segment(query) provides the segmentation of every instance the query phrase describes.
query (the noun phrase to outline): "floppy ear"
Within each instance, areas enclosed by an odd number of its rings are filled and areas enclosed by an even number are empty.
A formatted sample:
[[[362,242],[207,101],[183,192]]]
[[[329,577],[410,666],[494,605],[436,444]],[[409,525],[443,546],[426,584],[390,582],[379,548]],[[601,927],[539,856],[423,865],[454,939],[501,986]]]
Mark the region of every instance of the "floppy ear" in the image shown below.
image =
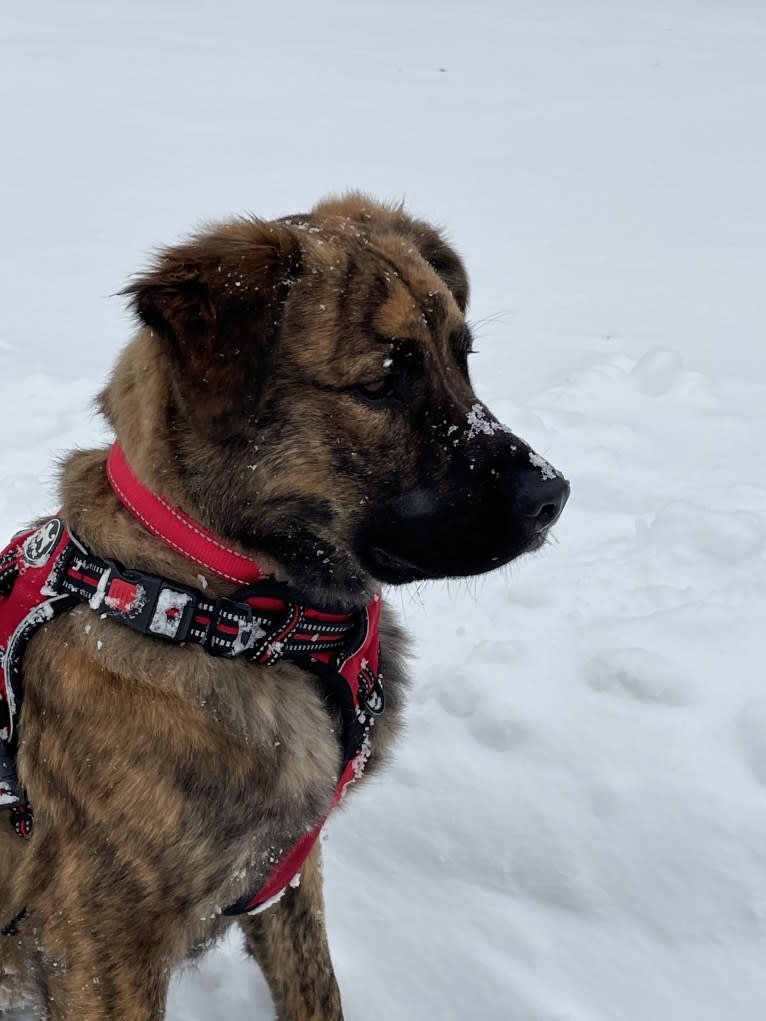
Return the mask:
[[[173,381],[179,401],[188,418],[220,440],[240,432],[256,411],[278,336],[284,301],[300,271],[301,255],[297,237],[284,225],[252,220],[241,220],[198,235],[185,244],[161,252],[150,271],[124,289],[137,316],[165,345],[173,368]]]
[[[438,231],[425,222],[404,217],[403,222],[404,230],[414,241],[424,259],[428,262],[445,283],[452,293],[461,312],[465,313],[469,302],[470,288],[467,272],[461,259],[453,248],[449,245]]]

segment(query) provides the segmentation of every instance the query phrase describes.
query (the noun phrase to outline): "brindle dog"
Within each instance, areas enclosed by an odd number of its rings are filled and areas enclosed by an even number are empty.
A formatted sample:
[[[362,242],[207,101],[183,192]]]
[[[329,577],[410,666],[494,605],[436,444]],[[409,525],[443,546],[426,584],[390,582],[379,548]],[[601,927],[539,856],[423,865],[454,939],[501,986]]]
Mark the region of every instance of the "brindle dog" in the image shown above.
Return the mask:
[[[140,324],[101,398],[101,407],[139,478],[214,532],[259,558],[266,571],[300,591],[313,605],[345,608],[365,605],[380,584],[485,573],[541,545],[567,499],[569,484],[490,414],[473,393],[467,366],[472,340],[464,317],[470,288],[462,262],[435,229],[395,208],[352,195],[320,204],[310,214],[269,222],[246,218],[217,226],[160,255],[151,270],[127,288]],[[333,795],[341,751],[315,679],[291,662],[272,666],[214,658],[195,646],[173,646],[134,632],[79,605],[37,632],[27,652],[18,772],[36,813],[33,837],[22,842],[0,818],[0,923],[27,909],[15,935],[0,938],[0,1005],[28,982],[50,1018],[71,1021],[156,1021],[163,1017],[172,967],[229,925],[219,912],[263,880],[263,850],[288,844],[324,816]],[[313,851],[299,884],[267,911],[241,921],[248,949],[263,968],[283,1021],[338,1021],[343,1014],[324,932],[319,851]],[[119,503],[104,477],[105,449],[73,453],[62,468],[61,501],[67,523],[98,555],[199,588],[199,568],[147,533]],[[375,728],[372,767],[386,760],[399,726],[405,682],[400,631],[386,612],[380,632],[387,711]],[[208,575],[208,595],[228,594],[233,586]]]

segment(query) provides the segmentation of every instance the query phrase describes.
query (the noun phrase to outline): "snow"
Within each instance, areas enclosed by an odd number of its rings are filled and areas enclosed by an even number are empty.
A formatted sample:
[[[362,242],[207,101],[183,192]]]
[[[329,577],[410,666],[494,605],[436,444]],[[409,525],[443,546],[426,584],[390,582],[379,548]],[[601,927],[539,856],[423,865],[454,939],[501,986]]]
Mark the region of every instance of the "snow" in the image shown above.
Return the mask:
[[[100,578],[96,587],[88,601],[90,608],[95,611],[99,610],[106,600],[106,591],[111,579],[110,571],[104,571]],[[113,599],[112,604],[117,605]],[[145,600],[145,595],[143,594]]]
[[[548,481],[556,478],[557,473],[553,466],[542,457],[535,452],[530,452],[529,456],[529,460],[533,467],[537,468],[544,480]]]
[[[155,634],[162,635],[169,638],[173,638],[177,632],[185,609],[191,601],[191,594],[165,589],[161,589],[158,595],[150,627]]]
[[[762,1021],[766,999],[766,701],[761,630],[766,613],[766,480],[765,195],[766,9],[760,0],[648,0],[632,5],[590,0],[498,0],[270,5],[143,0],[127,5],[41,2],[4,11],[0,76],[3,145],[0,358],[0,525],[4,537],[55,505],[51,487],[59,454],[104,436],[90,405],[131,326],[117,291],[146,262],[152,246],[173,240],[201,221],[247,210],[267,217],[302,211],[327,192],[358,186],[446,226],[473,274],[471,314],[479,352],[470,360],[480,401],[572,480],[572,495],[549,547],[506,570],[479,580],[421,586],[391,594],[418,643],[409,731],[394,766],[330,820],[325,848],[328,928],[348,1018],[554,1021]],[[265,984],[235,935],[172,983],[170,1021],[274,1016]]]
[[[489,418],[483,406],[479,403],[475,403],[469,410],[466,417],[468,426],[467,439],[470,440],[481,434],[492,436],[499,431],[503,431],[504,427],[497,421]]]

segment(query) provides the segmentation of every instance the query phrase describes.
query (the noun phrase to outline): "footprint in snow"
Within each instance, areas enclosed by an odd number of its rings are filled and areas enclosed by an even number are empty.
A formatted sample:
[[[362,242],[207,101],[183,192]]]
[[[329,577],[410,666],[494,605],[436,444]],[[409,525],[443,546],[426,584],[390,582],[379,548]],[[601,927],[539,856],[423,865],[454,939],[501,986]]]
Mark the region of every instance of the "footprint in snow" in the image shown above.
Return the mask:
[[[409,700],[412,705],[436,704],[451,716],[459,718],[467,718],[474,712],[477,700],[473,681],[469,672],[440,664],[427,669],[421,683],[416,683]]]
[[[682,551],[687,554],[701,555],[728,563],[744,561],[759,556],[766,542],[766,530],[762,516],[755,512],[733,510],[721,511],[713,510],[684,501],[672,501],[659,509],[651,523],[637,522],[636,538],[639,543],[666,551]]]
[[[636,647],[607,650],[587,662],[584,669],[586,682],[596,691],[628,698],[642,703],[672,706],[688,705],[694,701],[691,687],[679,674],[679,670],[669,661],[658,654],[645,649]]]
[[[656,349],[645,354],[634,366],[631,373],[637,390],[647,396],[656,397],[661,396],[669,392],[681,375],[682,367],[681,360],[677,352],[665,349]]]
[[[479,685],[493,683],[493,674],[488,675],[478,665],[474,666],[472,658],[472,665],[464,671],[444,666],[433,667],[427,672],[424,686],[416,686],[413,701],[417,704],[437,704],[445,713],[459,720],[468,721],[468,730],[476,743],[492,751],[507,752],[525,743],[529,737],[529,729],[517,720],[509,717],[505,709],[498,708],[494,700],[482,698],[479,689]],[[514,657],[518,658],[521,642],[487,642],[476,647],[486,653],[483,662],[508,664]]]
[[[528,742],[530,734],[528,727],[517,720],[509,718],[504,718],[486,713],[472,716],[469,728],[473,737],[477,743],[490,750],[500,752],[509,752]]]
[[[749,701],[744,707],[739,715],[737,722],[738,735],[744,758],[755,777],[762,785],[766,786],[766,698],[757,698]]]
[[[517,640],[491,641],[487,640],[477,643],[474,647],[470,657],[473,662],[492,664],[510,665],[517,663],[523,659],[526,651],[526,646],[524,642]]]

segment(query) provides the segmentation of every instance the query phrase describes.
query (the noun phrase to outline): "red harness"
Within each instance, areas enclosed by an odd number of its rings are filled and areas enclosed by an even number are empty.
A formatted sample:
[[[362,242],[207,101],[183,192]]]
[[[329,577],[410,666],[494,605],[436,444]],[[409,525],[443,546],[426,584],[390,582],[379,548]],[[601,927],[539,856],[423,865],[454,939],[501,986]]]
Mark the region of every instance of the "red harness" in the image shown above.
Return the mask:
[[[311,608],[300,602],[290,590],[265,578],[256,561],[230,548],[179,509],[145,487],[132,472],[118,443],[110,451],[106,469],[109,482],[121,502],[146,529],[189,560],[221,577],[244,586],[231,596],[209,601],[201,591],[97,557],[56,516],[34,530],[17,535],[0,555],[0,807],[11,808],[11,820],[20,836],[30,836],[33,815],[15,776],[15,763],[23,686],[22,665],[24,649],[35,629],[80,602],[144,634],[181,644],[200,644],[209,654],[228,657],[242,656],[267,666],[288,658],[311,670],[342,717],[343,764],[332,801],[326,816],[281,856],[260,886],[223,911],[226,915],[264,910],[297,879],[330,811],[340,802],[349,784],[361,775],[368,757],[371,728],[384,707],[379,661],[380,594],[363,609],[340,613]]]

